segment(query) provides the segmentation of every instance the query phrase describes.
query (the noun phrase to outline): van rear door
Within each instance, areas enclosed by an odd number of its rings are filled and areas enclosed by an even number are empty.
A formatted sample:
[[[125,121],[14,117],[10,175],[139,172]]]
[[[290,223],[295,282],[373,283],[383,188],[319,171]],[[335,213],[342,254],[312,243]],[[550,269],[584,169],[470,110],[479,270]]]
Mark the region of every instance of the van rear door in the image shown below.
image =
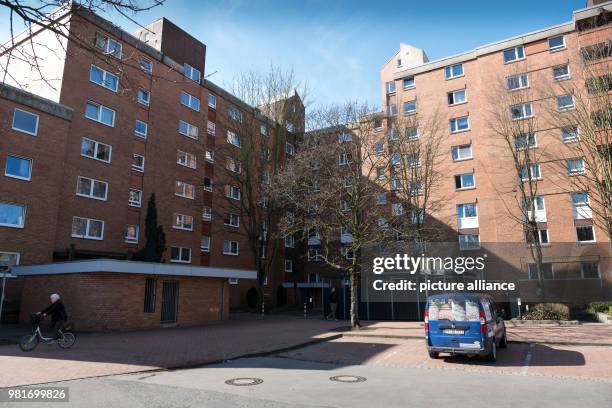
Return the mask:
[[[434,297],[429,300],[428,306],[429,328],[429,335],[431,346],[438,347],[464,349],[468,350],[471,349],[477,350],[483,348],[480,324],[480,316],[478,299],[474,298],[473,299],[462,297]]]

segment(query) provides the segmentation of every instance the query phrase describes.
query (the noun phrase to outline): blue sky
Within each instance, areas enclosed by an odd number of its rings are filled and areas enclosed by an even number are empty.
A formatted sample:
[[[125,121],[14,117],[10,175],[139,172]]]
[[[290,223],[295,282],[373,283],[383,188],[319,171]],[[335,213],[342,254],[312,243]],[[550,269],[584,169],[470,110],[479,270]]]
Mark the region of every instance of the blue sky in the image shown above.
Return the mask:
[[[415,1],[307,0],[218,0],[202,1],[168,0],[164,5],[138,15],[136,19],[144,25],[164,15],[207,45],[206,75],[218,71],[209,78],[214,82],[223,86],[242,70],[266,71],[271,64],[294,70],[297,78],[307,83],[310,90],[309,101],[314,104],[332,104],[352,100],[365,101],[374,106],[380,105],[378,77],[380,68],[398,49],[401,41],[424,49],[431,60],[462,52],[484,44],[571,20],[572,10],[585,7],[586,0],[537,0],[491,1],[445,0]],[[129,31],[133,31],[136,25],[114,13],[105,16]],[[5,23],[0,26],[0,39],[6,39],[9,35]],[[0,21],[7,21],[7,12],[0,7]]]

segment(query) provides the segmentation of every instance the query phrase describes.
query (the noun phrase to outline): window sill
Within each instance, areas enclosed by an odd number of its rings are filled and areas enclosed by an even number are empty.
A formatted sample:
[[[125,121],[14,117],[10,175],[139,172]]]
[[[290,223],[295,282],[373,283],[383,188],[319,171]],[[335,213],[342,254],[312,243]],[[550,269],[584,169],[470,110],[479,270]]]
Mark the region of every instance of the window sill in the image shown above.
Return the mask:
[[[474,187],[457,188],[456,187],[455,191],[463,191],[476,189],[476,186],[472,186]]]
[[[564,76],[556,78],[555,77],[553,78],[555,82],[560,82],[565,81],[571,79],[571,77],[569,74],[568,76]]]
[[[504,61],[504,65],[506,65],[526,60],[526,57],[522,57],[524,58],[519,58],[508,61]]]
[[[454,131],[450,131],[451,134],[455,134],[467,132],[471,130],[471,128],[469,128],[467,129],[460,130]]]
[[[456,162],[461,162],[466,161],[473,160],[473,157],[469,157],[469,158],[458,159],[454,159],[451,161]]]
[[[549,52],[552,53],[554,53],[566,50],[568,48],[564,45],[559,47],[553,48],[549,48]]]
[[[237,256],[240,254],[235,253],[231,253],[223,252],[223,255],[233,256]]]
[[[22,177],[14,175],[6,174],[5,172],[5,176],[9,178],[15,179],[23,181],[31,181],[31,177],[29,178]]]
[[[445,80],[451,80],[464,77],[465,75],[466,74],[462,74],[460,75],[449,77],[445,77]]]
[[[450,107],[451,107],[463,105],[468,103],[467,99],[466,101],[450,104],[447,105]]]
[[[578,245],[593,245],[597,244],[597,241],[577,241]]]

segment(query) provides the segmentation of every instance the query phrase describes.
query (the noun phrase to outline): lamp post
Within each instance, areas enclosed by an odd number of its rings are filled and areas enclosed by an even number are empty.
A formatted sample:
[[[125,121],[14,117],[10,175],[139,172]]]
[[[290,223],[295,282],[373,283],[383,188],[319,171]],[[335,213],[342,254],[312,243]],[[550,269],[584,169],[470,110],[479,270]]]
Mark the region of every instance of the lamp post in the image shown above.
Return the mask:
[[[7,274],[11,270],[10,266],[4,265],[0,265],[0,269],[3,273],[2,282],[2,288],[0,298],[0,322],[1,322],[3,306],[4,301],[5,287],[6,282]]]

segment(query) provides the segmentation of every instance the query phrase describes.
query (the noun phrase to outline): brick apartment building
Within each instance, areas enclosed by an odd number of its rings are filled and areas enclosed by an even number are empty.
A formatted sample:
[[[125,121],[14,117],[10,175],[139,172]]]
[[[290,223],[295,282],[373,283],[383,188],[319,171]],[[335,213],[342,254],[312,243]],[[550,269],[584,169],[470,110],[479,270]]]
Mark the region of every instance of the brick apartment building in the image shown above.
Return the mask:
[[[537,117],[537,128],[528,148],[547,152],[538,155],[543,162],[537,163],[538,191],[536,217],[543,254],[545,287],[561,301],[577,304],[612,297],[612,260],[607,232],[583,199],[577,201],[569,190],[570,178],[585,170],[579,159],[579,170],[562,167],[550,157],[564,152],[577,136],[571,129],[559,126],[554,117],[573,107],[573,97],[564,94],[567,89],[587,88],[587,69],[601,71],[601,79],[607,78],[609,96],[611,89],[609,79],[612,43],[612,2],[591,2],[587,8],[574,12],[572,21],[476,48],[465,53],[430,61],[424,50],[405,44],[380,70],[382,110],[378,117],[381,153],[390,155],[398,138],[418,138],[424,131],[417,126],[434,118],[442,127],[440,150],[442,156],[437,172],[443,176],[432,192],[433,199],[442,203],[434,212],[426,214],[426,222],[435,223],[439,230],[447,230],[444,239],[456,241],[459,249],[494,245],[507,274],[516,273],[521,286],[526,292],[535,291],[537,277],[520,220],[521,213],[516,200],[516,172],[512,158],[505,146],[496,141],[491,115],[498,100],[510,100],[493,92],[532,94],[518,116]],[[409,311],[391,298],[387,303],[366,304],[363,298],[361,318],[416,318],[416,307]],[[305,263],[304,287],[318,281],[324,288],[330,285],[345,287],[341,274],[316,261]],[[385,204],[391,213],[402,205],[393,183],[387,183]],[[406,189],[409,182],[397,175],[398,162],[382,169],[381,179],[396,181]],[[400,128],[400,123],[418,115],[414,127]],[[516,314],[516,298],[511,298],[508,307]],[[509,104],[504,108],[509,118],[512,112]]]
[[[40,60],[39,72],[16,61],[10,63],[0,99],[1,164],[6,171],[0,184],[0,255],[4,264],[24,265],[103,258],[121,260],[132,259],[145,242],[144,232],[147,201],[155,193],[158,221],[165,233],[167,249],[162,258],[171,264],[202,267],[185,274],[222,279],[221,287],[228,286],[230,307],[244,306],[246,290],[256,286],[253,256],[239,214],[227,212],[230,199],[240,200],[241,193],[228,176],[230,161],[239,168],[243,141],[235,129],[238,122],[256,127],[258,150],[272,143],[270,135],[279,125],[257,110],[204,78],[206,46],[166,19],[161,19],[131,35],[82,7],[58,10],[58,18],[67,20],[66,39],[41,30],[30,37],[16,37],[20,47],[35,46]],[[287,152],[292,153],[296,134],[304,128],[304,107],[296,92],[285,100],[270,101],[290,105],[292,131],[283,132],[283,148],[276,157],[282,162]],[[48,289],[34,295],[28,284],[34,277],[9,279],[7,302],[17,302],[22,291],[34,297],[37,307],[47,299]],[[264,286],[273,304],[277,288],[284,280],[284,245],[279,245],[278,255]],[[142,307],[146,276],[142,276],[138,302]],[[257,167],[256,180],[266,176],[266,163]],[[44,269],[29,268],[23,274],[39,276]],[[139,267],[137,273],[147,275],[148,267]],[[22,320],[31,308],[27,306],[22,312]],[[71,273],[86,273],[86,266]],[[197,318],[178,323],[202,321]]]

